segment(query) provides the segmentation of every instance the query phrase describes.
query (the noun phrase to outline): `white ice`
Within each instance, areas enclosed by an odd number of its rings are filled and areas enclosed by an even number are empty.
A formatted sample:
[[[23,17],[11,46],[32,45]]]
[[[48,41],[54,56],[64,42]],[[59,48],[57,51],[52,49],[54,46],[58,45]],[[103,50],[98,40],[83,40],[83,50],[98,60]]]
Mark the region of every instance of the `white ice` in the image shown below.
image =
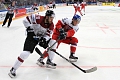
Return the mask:
[[[55,69],[48,69],[45,67],[39,67],[36,63],[36,62],[39,57],[39,55],[35,52],[29,56],[17,71],[17,75],[14,80],[120,80],[120,7],[115,7],[111,6],[107,7],[101,6],[86,6],[86,13],[82,18],[81,23],[80,21],[79,28],[80,28],[78,32],[75,36],[79,39],[79,41],[77,49],[76,54],[79,58],[78,62],[74,63],[83,69],[88,69],[92,67],[97,66],[97,71],[90,73],[84,73],[59,56],[56,53],[54,60],[55,63],[57,63],[57,68]],[[9,71],[14,64],[17,58],[22,51],[24,42],[25,40],[25,28],[22,23],[23,18],[19,18],[21,19],[14,20],[11,24],[10,28],[2,27],[0,27],[0,80],[12,80],[8,75]],[[67,7],[60,7],[54,10],[56,14],[56,16],[54,22],[56,23],[58,19],[65,18],[65,17],[72,18],[72,17],[74,13],[74,9],[71,5]],[[70,54],[69,45],[65,44],[62,43],[57,51],[65,57],[68,58]],[[45,11],[41,12],[39,12],[39,14],[44,15]],[[44,51],[44,48],[39,48],[43,51]],[[46,62],[46,58],[44,61]]]

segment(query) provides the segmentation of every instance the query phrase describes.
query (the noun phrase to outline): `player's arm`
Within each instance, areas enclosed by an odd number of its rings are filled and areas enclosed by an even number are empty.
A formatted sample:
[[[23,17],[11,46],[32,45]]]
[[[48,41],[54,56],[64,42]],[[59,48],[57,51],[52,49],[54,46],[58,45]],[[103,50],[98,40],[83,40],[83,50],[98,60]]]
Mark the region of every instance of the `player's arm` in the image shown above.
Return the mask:
[[[61,21],[62,20],[58,20],[57,24],[55,25],[58,30],[62,28],[63,24]]]
[[[32,26],[31,22],[29,18],[29,16],[27,16],[23,21],[24,26],[27,28],[31,26]]]
[[[57,24],[56,25],[57,29],[58,29],[62,28],[63,25],[69,24],[69,19],[67,18],[63,18],[62,20],[58,20]]]
[[[72,37],[75,33],[76,32],[72,29],[71,29],[66,32],[65,32],[63,28],[61,28],[59,29],[60,35],[60,39],[66,39],[66,37]]]
[[[26,16],[24,20],[23,19],[23,23],[26,28],[31,27],[33,26],[31,25],[36,23],[36,19],[35,16],[37,15],[33,14],[29,16]]]
[[[66,37],[71,37],[75,34],[75,30],[71,27],[73,25],[70,26],[71,19],[65,18],[63,20],[62,18],[62,23],[65,24],[67,24],[69,29],[66,33],[67,34]]]
[[[75,33],[76,32],[72,29],[70,29],[69,31],[68,29],[67,36],[68,37],[72,37]]]

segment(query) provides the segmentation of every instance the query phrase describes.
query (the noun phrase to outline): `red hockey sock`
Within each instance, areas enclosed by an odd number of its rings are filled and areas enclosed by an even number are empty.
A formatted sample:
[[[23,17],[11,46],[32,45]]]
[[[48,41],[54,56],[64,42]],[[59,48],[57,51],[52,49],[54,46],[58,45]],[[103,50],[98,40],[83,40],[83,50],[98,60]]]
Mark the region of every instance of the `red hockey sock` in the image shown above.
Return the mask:
[[[76,49],[76,47],[71,46],[70,49],[71,53],[75,53]]]
[[[44,51],[43,56],[44,54],[43,58],[46,58],[48,55],[47,51]]]

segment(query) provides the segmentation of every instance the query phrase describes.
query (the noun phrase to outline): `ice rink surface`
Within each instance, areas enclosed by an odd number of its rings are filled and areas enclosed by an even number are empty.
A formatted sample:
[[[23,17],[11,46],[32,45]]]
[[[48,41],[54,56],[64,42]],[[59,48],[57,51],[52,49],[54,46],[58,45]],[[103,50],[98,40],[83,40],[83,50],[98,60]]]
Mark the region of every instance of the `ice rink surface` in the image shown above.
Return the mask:
[[[62,58],[56,54],[54,60],[54,61],[57,65],[57,69],[48,69],[45,67],[39,67],[36,63],[36,62],[39,57],[39,55],[35,52],[29,56],[17,71],[17,76],[13,79],[11,79],[8,75],[9,71],[14,64],[17,58],[20,54],[22,51],[25,38],[25,28],[22,23],[23,18],[18,19],[13,21],[11,24],[10,28],[3,27],[0,27],[0,80],[120,80],[120,7],[115,7],[111,6],[107,7],[103,6],[86,6],[86,15],[82,16],[82,19],[80,24],[79,25],[79,30],[76,34],[75,36],[79,39],[79,41],[77,49],[76,54],[79,58],[79,59],[75,64],[84,69],[86,69],[90,68],[94,66],[97,66],[97,71],[90,73],[84,73],[79,70],[75,67]],[[71,5],[67,7],[60,7],[54,10],[56,14],[54,21],[56,23],[58,19],[64,18],[66,17],[71,18],[74,14],[74,9]],[[69,45],[65,44],[61,44],[58,49],[57,51],[65,57],[68,58],[70,54]],[[43,12],[39,12],[40,15],[44,15],[45,11]],[[45,50],[41,48],[39,48],[43,51]],[[44,61],[46,62],[46,58]]]

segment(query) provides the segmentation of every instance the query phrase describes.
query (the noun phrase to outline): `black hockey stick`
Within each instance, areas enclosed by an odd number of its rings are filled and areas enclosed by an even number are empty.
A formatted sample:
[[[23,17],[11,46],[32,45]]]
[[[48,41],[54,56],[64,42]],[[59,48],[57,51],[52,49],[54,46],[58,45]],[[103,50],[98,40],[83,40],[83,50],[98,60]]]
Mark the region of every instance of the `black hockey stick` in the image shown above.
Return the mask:
[[[47,52],[59,41],[57,40],[58,41],[54,42],[55,43],[51,46],[47,48]]]
[[[40,50],[36,47],[35,50],[42,58],[44,56]],[[58,40],[57,40],[53,45],[47,48],[47,52],[56,44]]]
[[[50,50],[54,52],[67,61],[80,70],[85,73],[88,73],[93,72],[97,70],[97,67],[94,67],[90,69],[86,70],[84,70],[75,64],[70,61],[66,58],[54,50],[53,51],[50,47],[49,51]],[[42,58],[44,56],[40,50],[36,47],[35,50]],[[55,41],[55,43],[56,43],[56,42]]]
[[[54,52],[67,61],[80,70],[85,73],[89,73],[93,72],[97,70],[97,67],[94,67],[90,69],[85,70],[81,68],[75,64],[70,61],[66,58],[57,52],[53,49],[50,49],[57,43],[58,39],[52,46],[48,47],[47,52],[50,50]],[[42,58],[44,56],[40,50],[36,47],[35,50]]]
[[[52,49],[50,50],[54,52],[67,61],[80,70],[85,73],[89,73],[93,72],[97,70],[97,67],[94,67],[90,69],[85,70],[81,68],[75,64],[70,61],[66,58],[54,50]]]
[[[43,55],[41,51],[36,47],[35,50],[42,58],[43,56]]]
[[[35,50],[42,58],[44,56],[40,50],[36,47]],[[59,38],[55,41],[57,42],[54,42],[51,46],[47,48],[47,52],[58,42]]]

